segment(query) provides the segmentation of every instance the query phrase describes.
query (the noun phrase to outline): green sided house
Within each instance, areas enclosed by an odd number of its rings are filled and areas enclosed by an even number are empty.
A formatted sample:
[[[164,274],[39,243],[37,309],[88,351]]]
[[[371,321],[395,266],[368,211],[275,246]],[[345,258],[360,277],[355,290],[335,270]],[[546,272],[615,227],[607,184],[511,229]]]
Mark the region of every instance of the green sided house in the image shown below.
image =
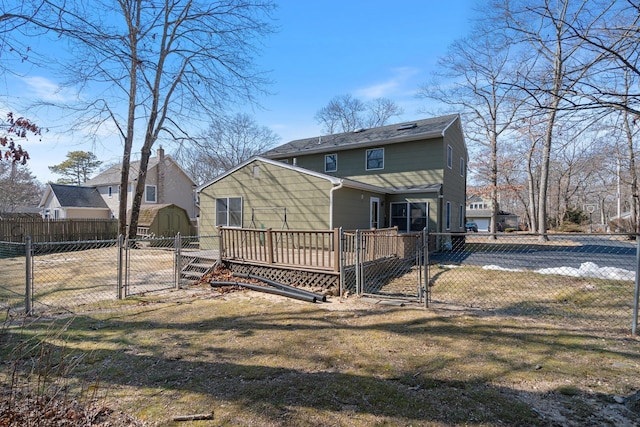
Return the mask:
[[[292,141],[246,161],[198,188],[200,204],[200,235],[214,235],[218,226],[265,229],[324,230],[337,228],[358,229],[397,227],[400,232],[417,232],[426,227],[435,232],[464,232],[467,152],[459,115],[449,115],[394,125]]]

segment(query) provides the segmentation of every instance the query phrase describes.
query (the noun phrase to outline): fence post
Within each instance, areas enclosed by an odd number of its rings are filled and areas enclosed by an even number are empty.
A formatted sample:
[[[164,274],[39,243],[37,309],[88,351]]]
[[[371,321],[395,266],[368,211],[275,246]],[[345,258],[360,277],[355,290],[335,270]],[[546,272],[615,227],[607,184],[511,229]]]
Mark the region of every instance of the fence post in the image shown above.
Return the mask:
[[[428,228],[425,227],[423,230],[423,262],[424,274],[423,272],[424,300],[425,308],[429,308],[429,294],[430,290],[429,288],[430,282],[429,273],[430,275],[429,264],[430,266],[429,257],[429,250],[430,238]]]
[[[31,236],[27,236],[25,243],[25,285],[25,313],[28,317],[32,315],[32,298],[33,294],[32,283],[32,241]]]
[[[640,291],[640,277],[639,279],[640,272],[640,235],[636,235],[636,243],[637,241],[636,250],[636,257],[635,280],[634,303],[633,320],[632,331],[632,335],[637,335],[638,318],[638,314]]]
[[[360,230],[355,230],[355,267],[356,289],[356,295],[361,295],[361,280],[362,280],[361,276],[360,253]]]
[[[121,233],[118,236],[118,245],[117,268],[117,299],[124,299],[123,272],[123,255],[124,237]]]
[[[179,231],[175,237],[174,245],[175,245],[174,269],[174,285],[175,289],[179,289],[180,285],[181,265],[181,235]]]
[[[339,234],[338,239],[339,237],[339,245],[336,249],[339,253],[338,257],[340,265],[339,266],[339,296],[342,297],[344,296],[345,269],[345,263],[343,250],[344,240],[344,232],[342,226],[338,230]]]

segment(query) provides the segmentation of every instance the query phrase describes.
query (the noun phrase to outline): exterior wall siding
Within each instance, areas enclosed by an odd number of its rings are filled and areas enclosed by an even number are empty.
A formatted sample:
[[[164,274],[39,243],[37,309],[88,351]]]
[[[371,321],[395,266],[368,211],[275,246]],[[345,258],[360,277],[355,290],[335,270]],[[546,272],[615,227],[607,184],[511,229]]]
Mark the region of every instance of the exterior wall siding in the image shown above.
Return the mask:
[[[65,219],[110,219],[110,211],[104,209],[78,208],[65,208]]]
[[[335,228],[342,227],[347,230],[364,229],[368,229],[370,224],[370,201],[371,197],[375,197],[379,198],[381,203],[385,203],[385,195],[377,193],[348,188],[344,188],[334,192],[334,218],[333,223]],[[380,220],[381,224],[379,228],[383,228],[385,214],[384,207],[380,207]]]
[[[200,196],[201,221],[200,226],[202,235],[216,234],[216,214],[215,199],[225,197],[242,197],[242,227],[269,228],[280,229],[284,228],[306,230],[329,229],[329,196],[332,184],[327,180],[255,160],[202,190]],[[258,167],[258,176],[254,178],[254,166]],[[283,219],[286,207],[286,225]]]
[[[466,169],[463,177],[460,173],[460,158],[464,158],[465,166],[468,160],[468,156],[462,132],[458,122],[457,122],[446,131],[445,145],[442,160],[444,166],[443,179],[443,203],[442,224],[442,231],[446,231],[446,221],[444,209],[446,202],[451,202],[451,226],[449,231],[456,232],[465,232],[464,221],[462,217],[462,227],[460,227],[460,205],[466,206]],[[446,145],[451,145],[453,152],[451,169],[447,165],[447,152]]]
[[[338,170],[327,174],[351,179],[373,185],[385,187],[440,183],[442,182],[442,156],[447,154],[443,152],[443,141],[441,137],[435,139],[414,141],[381,146],[378,148],[384,148],[384,169],[366,171],[366,150],[374,147],[360,148],[335,152],[338,158]],[[325,154],[313,154],[304,156],[297,156],[297,166],[323,173]]]
[[[186,176],[175,163],[165,160],[167,164],[165,168],[164,185],[162,189],[163,192],[158,199],[158,203],[171,203],[185,209],[190,218],[195,218],[197,214],[196,210],[193,184],[189,177]],[[154,185],[157,184],[157,179],[155,179]]]

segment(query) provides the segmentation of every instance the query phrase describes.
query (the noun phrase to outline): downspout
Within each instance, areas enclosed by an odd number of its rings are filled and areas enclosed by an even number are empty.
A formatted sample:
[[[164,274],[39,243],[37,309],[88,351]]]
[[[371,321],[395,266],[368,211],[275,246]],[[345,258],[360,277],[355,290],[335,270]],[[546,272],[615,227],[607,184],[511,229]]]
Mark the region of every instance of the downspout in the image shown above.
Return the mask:
[[[334,193],[335,191],[343,188],[343,182],[341,179],[340,182],[337,186],[332,187],[330,191],[330,200],[329,213],[330,215],[329,230],[333,230],[333,224],[334,202]]]

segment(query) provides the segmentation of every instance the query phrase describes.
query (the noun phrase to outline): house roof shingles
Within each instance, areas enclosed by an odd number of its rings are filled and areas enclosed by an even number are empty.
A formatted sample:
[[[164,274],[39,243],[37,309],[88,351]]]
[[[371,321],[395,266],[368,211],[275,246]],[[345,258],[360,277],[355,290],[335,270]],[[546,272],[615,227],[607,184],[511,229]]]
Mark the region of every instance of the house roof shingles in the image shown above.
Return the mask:
[[[57,184],[50,184],[52,190],[62,207],[78,207],[101,208],[109,209],[107,205],[96,188]]]
[[[420,139],[436,138],[442,136],[447,128],[459,117],[457,114],[444,116],[396,124],[375,128],[337,134],[326,135],[292,141],[265,152],[262,156],[268,158],[277,158],[292,154],[309,154],[320,152],[338,151],[361,146],[383,145]]]

